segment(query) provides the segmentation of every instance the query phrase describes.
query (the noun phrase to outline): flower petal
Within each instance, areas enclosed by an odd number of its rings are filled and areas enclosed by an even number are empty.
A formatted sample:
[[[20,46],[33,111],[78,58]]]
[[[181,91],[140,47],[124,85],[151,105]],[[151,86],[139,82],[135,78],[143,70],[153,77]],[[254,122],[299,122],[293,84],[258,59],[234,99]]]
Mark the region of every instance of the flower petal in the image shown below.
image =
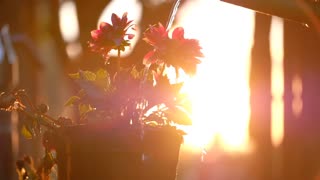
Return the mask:
[[[113,27],[114,26],[118,26],[121,21],[120,17],[118,16],[114,13],[112,13],[111,19]]]
[[[127,14],[129,13],[125,12],[122,16],[121,21],[121,25],[124,29],[127,25],[127,20],[128,22]]]
[[[177,27],[179,28],[175,28],[172,34],[172,39],[184,39],[184,29],[181,27]]]
[[[159,22],[158,24],[158,28],[157,28],[160,33],[163,34],[167,31],[166,30],[164,26],[163,27],[162,23]]]
[[[101,22],[99,26],[99,29],[103,31],[107,31],[111,29],[112,28],[112,24],[111,26],[110,24],[105,22]]]
[[[145,65],[149,65],[153,63],[154,63],[155,57],[154,58],[155,52],[153,49],[152,51],[150,51],[144,56],[143,60],[143,64]]]
[[[132,39],[136,36],[134,34],[127,34],[128,39]]]
[[[147,43],[153,46],[161,46],[161,44],[164,40],[168,39],[168,33],[161,23],[157,23],[159,24],[156,26],[151,26],[144,32],[144,36],[143,40]]]
[[[127,17],[128,13],[126,11],[124,14],[123,12],[122,19],[123,21],[124,19],[126,23],[127,20]]]
[[[100,30],[92,30],[91,32],[91,36],[93,40],[98,40],[99,36],[100,36],[101,32]]]

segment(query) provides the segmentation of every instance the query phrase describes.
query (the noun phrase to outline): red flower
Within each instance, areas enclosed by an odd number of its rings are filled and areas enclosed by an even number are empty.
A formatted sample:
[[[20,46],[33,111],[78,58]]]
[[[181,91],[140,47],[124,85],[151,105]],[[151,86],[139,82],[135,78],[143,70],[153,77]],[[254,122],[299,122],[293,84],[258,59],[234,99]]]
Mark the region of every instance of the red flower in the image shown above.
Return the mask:
[[[89,43],[89,47],[90,47],[92,51],[100,53],[106,57],[107,58],[108,58],[108,54],[112,49],[124,51],[126,46],[130,46],[129,40],[133,38],[135,34],[127,34],[127,30],[133,25],[131,25],[132,21],[128,21],[127,17],[127,13],[123,13],[122,18],[113,13],[111,18],[112,24],[112,25],[108,23],[104,22],[100,22],[99,29],[91,31],[91,35],[92,39]]]
[[[144,34],[145,37],[143,39],[148,43],[151,45],[156,47],[156,46],[161,44],[161,43],[164,39],[168,39],[168,33],[165,28],[160,22],[158,25],[159,26],[150,26],[146,31]]]
[[[144,34],[144,40],[149,44],[155,48],[146,54],[144,58],[144,64],[160,63],[164,63],[168,66],[172,66],[177,69],[182,68],[186,73],[190,75],[195,73],[197,64],[201,62],[198,58],[203,57],[200,46],[198,41],[194,39],[184,39],[184,29],[181,27],[175,28],[172,34],[171,40],[168,35],[168,31],[159,23],[158,26],[151,26]]]

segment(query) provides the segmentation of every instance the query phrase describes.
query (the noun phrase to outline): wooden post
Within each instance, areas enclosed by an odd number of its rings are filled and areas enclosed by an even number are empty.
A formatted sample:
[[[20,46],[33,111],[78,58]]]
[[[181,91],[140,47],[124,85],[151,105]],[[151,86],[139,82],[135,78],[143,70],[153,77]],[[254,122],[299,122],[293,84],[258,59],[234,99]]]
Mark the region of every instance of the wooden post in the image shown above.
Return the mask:
[[[14,169],[13,158],[12,150],[11,137],[11,125],[10,114],[8,113],[0,112],[0,145],[1,149],[0,158],[0,176],[1,178],[10,180],[13,179],[12,169]],[[0,91],[2,91],[6,90],[10,82],[10,71],[11,71],[10,66],[7,61],[3,61],[3,62],[0,66]]]
[[[6,113],[0,112],[0,145],[1,149],[0,158],[0,177],[3,179],[7,179],[9,180],[14,179],[14,172],[15,166],[14,161],[13,148],[11,136],[11,131],[12,127],[10,113]],[[0,30],[5,25],[9,23],[17,21],[17,14],[15,14],[15,5],[18,5],[16,0],[11,1],[5,0],[0,2],[0,8],[1,15],[0,22]],[[12,77],[12,70],[11,66],[8,61],[8,54],[4,53],[3,59],[0,65],[0,91],[4,91],[8,90],[11,85]],[[1,40],[2,46],[2,51],[5,52],[4,40],[2,36]]]
[[[3,0],[0,4],[0,12],[2,12],[2,16],[0,18],[1,39],[2,49],[1,49],[4,54],[3,58],[0,64],[0,91],[9,91],[15,88],[22,87],[27,90],[32,98],[34,98],[37,92],[37,82],[36,78],[40,65],[39,57],[35,54],[36,46],[35,48],[31,38],[29,38],[34,26],[33,22],[32,12],[33,2],[26,2],[19,0]],[[26,142],[21,137],[19,131],[21,124],[18,120],[18,115],[15,113],[12,114],[8,113],[0,112],[0,145],[1,149],[0,158],[0,175],[1,179],[17,179],[17,175],[15,171],[15,161],[23,155],[28,154],[36,154],[40,151],[35,146],[25,145],[30,142]]]
[[[250,80],[251,121],[250,122],[250,134],[255,146],[255,150],[253,154],[253,161],[252,172],[255,178],[253,179],[266,180],[270,180],[272,176],[271,166],[272,162],[272,158],[271,129],[271,61],[270,52],[269,35],[271,23],[271,16],[267,16],[262,14],[256,13],[255,20],[254,42],[252,50]]]
[[[319,155],[320,149],[320,130],[320,120],[319,122],[320,113],[319,109],[320,105],[320,53],[320,37],[318,33],[315,29],[302,26],[298,24],[287,21],[285,21],[284,28],[284,61],[285,83],[285,133],[283,145],[284,153],[283,152],[284,162],[284,179],[296,180],[307,179],[314,179],[317,175],[319,179],[320,161]]]

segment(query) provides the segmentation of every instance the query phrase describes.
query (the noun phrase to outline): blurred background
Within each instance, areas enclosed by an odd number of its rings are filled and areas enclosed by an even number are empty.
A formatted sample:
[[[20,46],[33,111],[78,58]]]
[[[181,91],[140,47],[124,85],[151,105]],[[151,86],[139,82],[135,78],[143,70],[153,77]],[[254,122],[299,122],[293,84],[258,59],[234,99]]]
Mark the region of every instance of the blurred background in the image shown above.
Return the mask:
[[[317,13],[320,6],[318,1],[294,1],[282,0],[270,5],[269,1],[235,0],[186,0],[181,2],[173,27],[184,26],[186,38],[198,38],[205,54],[202,64],[198,66],[197,74],[184,85],[184,91],[188,93],[192,99],[193,123],[192,127],[183,127],[187,133],[181,149],[177,180],[320,180],[320,110],[320,31]],[[90,31],[97,28],[98,22],[110,20],[111,13],[121,14],[128,11],[128,18],[133,20],[137,27],[138,37],[150,24],[166,24],[175,0],[53,0],[0,0],[0,91],[6,91],[15,88],[25,88],[35,102],[49,104],[50,108],[49,114],[55,117],[59,115],[72,116],[72,112],[62,106],[75,89],[67,74],[82,69],[92,69],[102,64],[101,57],[89,52],[87,48],[87,42],[90,38]],[[20,125],[17,115],[0,112],[0,179],[6,180],[17,179],[15,168],[15,161],[27,154],[40,158],[42,151],[40,139],[27,140],[20,135]],[[130,63],[141,60],[147,51],[146,44],[137,39],[121,58]],[[304,9],[296,12],[294,8]]]

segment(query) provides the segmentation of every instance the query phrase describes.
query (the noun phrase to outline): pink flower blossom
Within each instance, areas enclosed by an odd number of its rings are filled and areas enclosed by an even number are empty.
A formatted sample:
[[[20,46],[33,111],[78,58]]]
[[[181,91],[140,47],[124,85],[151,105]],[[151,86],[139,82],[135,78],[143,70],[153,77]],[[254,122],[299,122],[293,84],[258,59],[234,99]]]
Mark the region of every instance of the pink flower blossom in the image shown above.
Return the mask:
[[[129,46],[130,44],[129,40],[133,38],[135,34],[127,34],[127,30],[132,26],[132,20],[128,21],[127,14],[128,13],[124,13],[121,18],[115,14],[113,13],[111,18],[112,24],[110,24],[106,22],[101,22],[98,29],[91,31],[91,37],[92,39],[89,43],[89,47],[92,51],[100,53],[106,57],[107,60],[109,58],[108,53],[113,49],[120,51],[124,51],[126,46]]]

